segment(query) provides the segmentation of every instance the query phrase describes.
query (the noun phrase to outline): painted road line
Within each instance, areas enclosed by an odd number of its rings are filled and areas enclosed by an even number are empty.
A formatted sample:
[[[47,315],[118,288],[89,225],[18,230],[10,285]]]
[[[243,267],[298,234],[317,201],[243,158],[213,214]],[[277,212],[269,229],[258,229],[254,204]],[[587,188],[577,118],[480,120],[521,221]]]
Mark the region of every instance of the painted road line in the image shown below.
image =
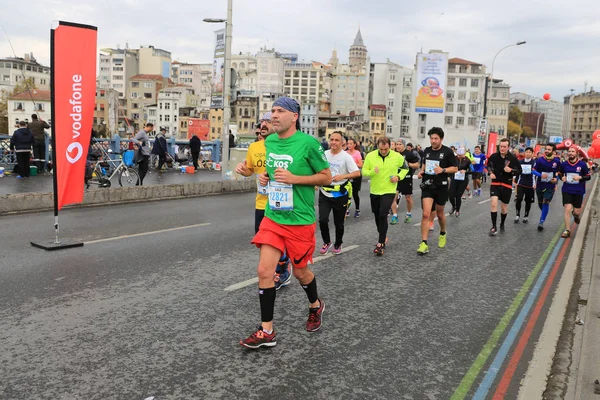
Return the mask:
[[[418,223],[413,225],[416,226],[420,226],[421,224],[421,222]],[[445,216],[449,216],[451,214],[449,213],[445,213]],[[438,219],[438,217],[435,217],[434,221],[437,221]]]
[[[478,204],[483,204],[491,201],[491,198],[484,200],[477,203]]]
[[[502,367],[504,362],[524,323],[539,293],[541,288],[553,265],[558,256],[559,252],[564,253],[561,249],[565,240],[561,238],[554,248],[550,257],[545,265],[520,312],[514,322],[503,343],[497,353],[493,361],[473,397],[478,400],[486,398],[489,393],[491,387],[494,382],[499,371]],[[559,232],[563,227],[562,223]]]
[[[258,283],[258,277],[254,277],[245,281],[234,284],[225,288],[224,291],[230,292]],[[313,264],[327,259],[332,257],[339,256],[332,253],[330,253],[323,256],[318,256],[313,258]],[[355,249],[359,247],[359,245],[350,245],[342,249],[342,254]]]
[[[574,283],[574,278],[583,248],[583,243],[586,236],[586,228],[591,217],[591,207],[593,203],[592,199],[597,195],[597,188],[599,179],[595,179],[594,183],[587,197],[580,226],[584,229],[576,229],[570,252],[560,279],[556,288],[548,314],[533,353],[529,368],[522,381],[519,391],[519,399],[542,398],[547,385],[547,381],[551,369],[564,319],[565,312]],[[582,387],[577,384],[577,388]]]
[[[526,280],[519,292],[516,296],[487,341],[470,368],[465,375],[450,400],[464,399],[467,395],[493,350],[503,335],[509,323],[521,304],[526,294],[529,290],[535,278],[540,270],[544,265],[547,259],[550,255],[560,236],[562,229],[558,231],[542,255],[540,259]]]
[[[202,224],[197,224],[185,226],[166,229],[154,231],[120,236],[88,241],[84,242],[85,245],[93,244],[111,241],[130,238],[150,235],[163,233],[170,232],[187,229],[206,226],[210,225],[210,223],[200,223]]]
[[[498,398],[497,395],[503,398],[513,377],[524,350],[532,334],[534,327],[537,322],[545,302],[551,286],[552,285],[564,258],[567,250],[571,241],[571,238],[564,240],[562,247],[556,259],[553,263],[554,264],[534,309],[529,318],[524,330],[519,339],[511,357],[495,391],[494,398]],[[518,332],[522,326],[524,319],[520,323]],[[512,347],[512,340],[510,344]]]

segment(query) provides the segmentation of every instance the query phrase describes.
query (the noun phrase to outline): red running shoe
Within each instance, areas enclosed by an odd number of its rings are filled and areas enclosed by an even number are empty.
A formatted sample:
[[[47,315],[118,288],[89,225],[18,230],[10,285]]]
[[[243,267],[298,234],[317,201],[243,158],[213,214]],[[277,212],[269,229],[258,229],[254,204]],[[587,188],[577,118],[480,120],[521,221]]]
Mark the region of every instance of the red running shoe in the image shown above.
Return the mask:
[[[252,349],[257,349],[263,346],[268,347],[272,347],[276,345],[276,334],[275,330],[270,334],[264,332],[262,326],[258,326],[256,332],[255,332],[247,338],[240,341],[240,344],[245,347]]]
[[[308,319],[306,323],[306,330],[310,332],[314,332],[319,330],[321,326],[322,320],[322,315],[325,308],[325,304],[323,300],[319,299],[320,305],[319,309],[309,309],[309,315]]]

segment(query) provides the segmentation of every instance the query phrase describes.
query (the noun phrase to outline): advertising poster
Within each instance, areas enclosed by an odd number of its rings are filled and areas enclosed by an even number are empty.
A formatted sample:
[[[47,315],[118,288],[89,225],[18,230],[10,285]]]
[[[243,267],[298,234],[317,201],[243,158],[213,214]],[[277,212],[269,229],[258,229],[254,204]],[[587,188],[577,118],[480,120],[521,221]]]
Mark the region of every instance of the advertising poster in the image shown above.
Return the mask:
[[[443,113],[445,105],[445,92],[446,86],[448,61],[447,54],[442,54],[438,53],[430,54],[418,53],[417,58],[416,74],[417,72],[415,87],[416,91],[415,98],[415,104],[416,112],[423,113]]]
[[[188,123],[188,139],[190,139],[194,136],[196,136],[202,141],[209,141],[209,134],[210,122],[211,121],[197,118],[189,118]]]
[[[215,31],[215,46],[212,77],[211,88],[211,108],[223,108],[224,80],[225,46],[225,29],[222,29]]]

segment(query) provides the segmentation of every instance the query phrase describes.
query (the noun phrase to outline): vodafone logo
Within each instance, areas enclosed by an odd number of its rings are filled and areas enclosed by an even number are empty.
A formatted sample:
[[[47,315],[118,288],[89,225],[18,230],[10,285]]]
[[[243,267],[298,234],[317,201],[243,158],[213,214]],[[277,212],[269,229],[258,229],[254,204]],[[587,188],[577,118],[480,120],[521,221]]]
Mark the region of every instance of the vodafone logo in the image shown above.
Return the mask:
[[[189,126],[193,125],[193,120],[190,119],[188,123],[188,127]]]
[[[83,150],[82,145],[78,142],[72,142],[67,148],[66,157],[68,162],[72,164],[74,164],[78,162],[81,158],[83,154]]]

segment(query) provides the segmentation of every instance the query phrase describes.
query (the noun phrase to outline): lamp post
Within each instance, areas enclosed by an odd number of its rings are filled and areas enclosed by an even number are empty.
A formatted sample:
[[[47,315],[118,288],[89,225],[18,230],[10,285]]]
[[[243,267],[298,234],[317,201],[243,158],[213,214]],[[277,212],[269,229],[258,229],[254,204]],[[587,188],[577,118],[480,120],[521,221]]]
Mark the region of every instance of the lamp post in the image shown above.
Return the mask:
[[[540,119],[542,115],[546,115],[543,113],[539,113],[537,120],[536,127],[536,135],[535,144],[537,147],[538,143],[538,139],[539,125]]]
[[[229,169],[229,122],[230,118],[231,68],[231,48],[232,26],[232,0],[228,0],[227,11],[227,19],[206,18],[202,21],[209,23],[225,23],[226,29],[225,43],[224,70],[223,107],[223,120],[222,143],[222,152],[223,154],[221,162],[222,179],[225,180]]]
[[[493,59],[492,63],[492,67],[491,71],[489,89],[485,93],[487,97],[487,93],[492,90],[493,86],[494,64],[497,57],[502,51],[510,47],[526,44],[526,41],[519,41],[519,42],[506,46],[497,51]],[[488,98],[486,98],[484,100],[484,109],[483,118],[487,121]],[[489,142],[489,128],[490,124],[486,123],[487,138]],[[485,143],[486,147],[489,143]],[[491,104],[491,99],[490,102]]]

